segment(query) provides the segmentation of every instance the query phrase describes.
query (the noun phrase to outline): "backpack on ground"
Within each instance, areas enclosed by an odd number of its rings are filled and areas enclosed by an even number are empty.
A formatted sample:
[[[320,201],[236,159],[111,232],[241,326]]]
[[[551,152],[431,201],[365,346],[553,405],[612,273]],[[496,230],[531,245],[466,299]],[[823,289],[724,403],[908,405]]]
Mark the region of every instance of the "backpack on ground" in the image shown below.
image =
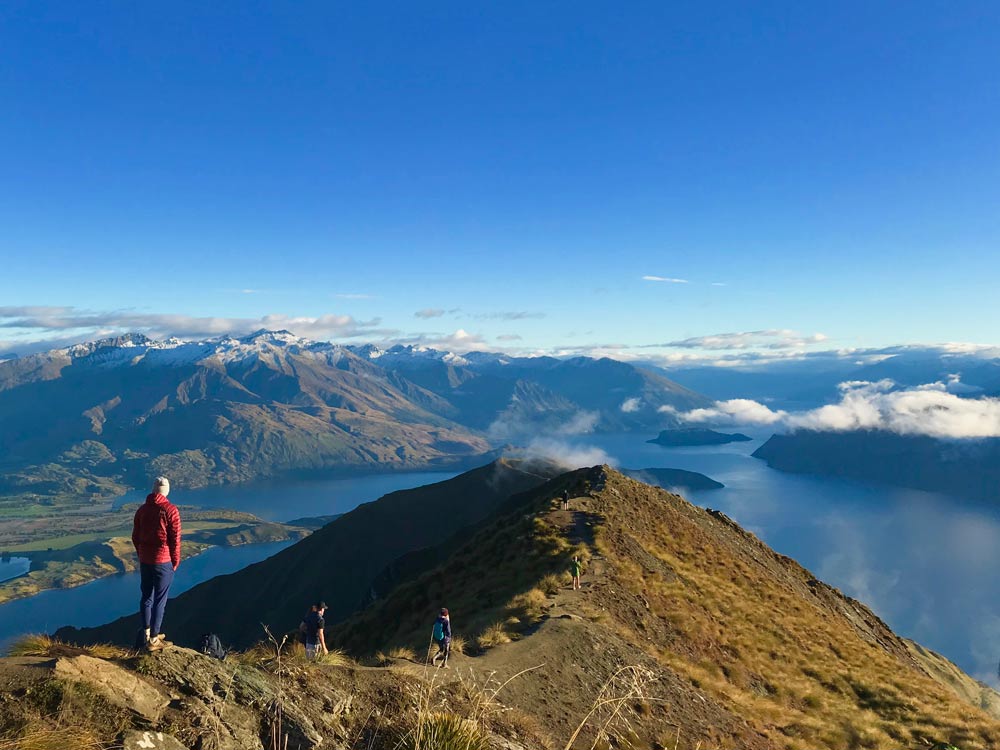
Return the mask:
[[[213,658],[223,660],[226,658],[227,652],[223,647],[220,639],[216,634],[211,633],[202,635],[201,648],[201,652]]]

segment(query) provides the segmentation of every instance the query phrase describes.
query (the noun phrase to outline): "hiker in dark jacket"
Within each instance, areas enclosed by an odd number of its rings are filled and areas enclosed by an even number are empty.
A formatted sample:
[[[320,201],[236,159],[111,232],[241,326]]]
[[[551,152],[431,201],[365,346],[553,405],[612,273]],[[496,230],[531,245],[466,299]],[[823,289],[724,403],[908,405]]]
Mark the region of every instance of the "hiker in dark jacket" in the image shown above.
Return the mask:
[[[164,477],[158,477],[144,503],[135,513],[132,538],[140,563],[141,589],[140,612],[143,623],[146,648],[151,651],[162,650],[165,639],[161,631],[162,621],[170,587],[180,561],[181,535],[181,522],[178,508],[167,499],[170,489],[169,480]]]
[[[452,636],[449,612],[447,608],[442,608],[439,616],[435,622],[432,634],[433,639],[438,647],[438,651],[432,659],[432,665],[437,666],[438,659],[443,657],[443,667],[448,668],[447,664]]]
[[[300,631],[303,635],[307,659],[313,660],[329,653],[325,641],[325,621],[324,617],[327,607],[326,603],[321,601],[312,605],[310,610],[300,624]]]

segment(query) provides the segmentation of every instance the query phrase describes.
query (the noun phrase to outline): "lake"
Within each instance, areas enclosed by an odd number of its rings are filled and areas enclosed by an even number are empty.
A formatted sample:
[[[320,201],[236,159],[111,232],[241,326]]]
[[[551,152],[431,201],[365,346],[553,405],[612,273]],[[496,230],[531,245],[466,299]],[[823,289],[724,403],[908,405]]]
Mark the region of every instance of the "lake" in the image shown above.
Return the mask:
[[[585,436],[546,443],[546,450],[584,457],[589,464],[605,460],[629,468],[665,467],[699,471],[727,485],[724,489],[685,493],[695,504],[720,509],[781,553],[796,559],[820,578],[867,604],[899,633],[946,655],[969,673],[994,685],[1000,651],[1000,575],[1000,507],[955,497],[833,479],[784,474],[749,456],[768,435],[748,432],[757,438],[754,442],[692,448],[663,448],[635,435]],[[245,487],[214,488],[171,495],[177,502],[248,510],[272,521],[345,512],[391,491],[447,479],[451,473],[411,473],[297,482],[255,482]],[[103,579],[76,589],[44,592],[38,596],[0,606],[0,644],[21,632],[50,631],[64,624],[85,626],[101,624],[137,608],[138,582],[134,574]],[[213,549],[183,564],[174,592],[178,593],[214,575],[231,572],[269,556],[286,544]]]
[[[27,573],[30,567],[30,560],[25,557],[18,557],[13,557],[0,559],[0,582],[14,578]]]
[[[174,490],[169,497],[179,504],[215,508],[228,508],[248,511],[268,520],[285,521],[302,517],[340,514],[391,492],[445,480],[454,476],[455,472],[398,472],[387,474],[340,478],[277,482],[261,481],[239,486],[213,487],[190,491]],[[48,590],[35,596],[0,605],[0,653],[18,636],[32,632],[51,632],[64,625],[84,627],[102,624],[138,609],[139,573],[131,573],[107,577],[76,588]],[[174,596],[210,578],[234,572],[274,554],[291,543],[282,542],[225,548],[217,546],[183,562],[170,592]],[[27,558],[11,558],[10,563],[0,563],[0,581],[28,572]],[[119,500],[118,504],[143,501],[146,493],[134,493]]]

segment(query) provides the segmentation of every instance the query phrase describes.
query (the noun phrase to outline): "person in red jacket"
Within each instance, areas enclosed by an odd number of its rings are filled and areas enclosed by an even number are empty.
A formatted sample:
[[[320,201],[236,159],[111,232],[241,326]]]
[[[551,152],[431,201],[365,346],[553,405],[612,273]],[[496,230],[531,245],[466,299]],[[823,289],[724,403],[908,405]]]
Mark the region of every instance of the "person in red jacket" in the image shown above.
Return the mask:
[[[168,478],[159,477],[154,481],[153,490],[135,513],[132,538],[140,562],[141,588],[140,613],[142,618],[147,650],[154,651],[162,649],[165,640],[161,628],[170,586],[180,561],[181,522],[178,508],[167,499],[170,488]]]

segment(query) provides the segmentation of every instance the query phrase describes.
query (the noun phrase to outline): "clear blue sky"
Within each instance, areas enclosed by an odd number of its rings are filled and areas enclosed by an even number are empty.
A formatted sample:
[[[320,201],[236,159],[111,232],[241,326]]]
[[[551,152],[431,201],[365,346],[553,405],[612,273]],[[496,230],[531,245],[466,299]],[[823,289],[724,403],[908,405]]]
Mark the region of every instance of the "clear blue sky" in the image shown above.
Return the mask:
[[[73,337],[89,313],[104,331],[148,320],[151,333],[246,326],[248,321],[350,316],[301,324],[305,334],[432,339],[462,330],[485,345],[552,348],[665,343],[709,334],[771,329],[826,335],[832,347],[947,341],[996,342],[1000,301],[1000,5],[995,2],[675,3],[509,2],[505,3],[45,2],[9,0],[0,6],[0,318],[0,341]],[[23,314],[35,313],[34,327],[9,327]],[[759,337],[765,343],[796,338],[785,333]],[[419,310],[453,311],[417,318]],[[22,311],[22,306],[74,309]]]

